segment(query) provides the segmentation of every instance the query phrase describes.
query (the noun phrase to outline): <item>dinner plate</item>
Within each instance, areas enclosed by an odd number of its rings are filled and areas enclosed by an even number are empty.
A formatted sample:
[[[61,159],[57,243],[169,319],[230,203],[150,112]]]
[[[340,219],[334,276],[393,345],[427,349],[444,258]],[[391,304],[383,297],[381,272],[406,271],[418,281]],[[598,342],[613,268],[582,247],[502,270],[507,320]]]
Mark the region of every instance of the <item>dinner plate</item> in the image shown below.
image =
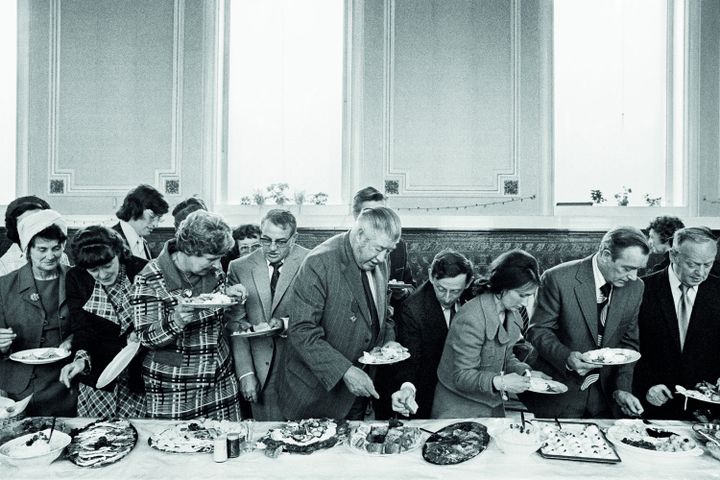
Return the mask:
[[[230,336],[238,336],[248,338],[266,336],[274,335],[274,334],[282,332],[284,328],[282,325],[277,327],[261,331],[247,331],[233,332]]]
[[[583,353],[581,357],[582,361],[597,365],[604,365],[609,366],[627,364],[635,362],[640,359],[641,355],[639,352],[630,349],[614,348],[602,348]]]
[[[689,398],[700,401],[715,404],[720,404],[720,401],[713,400],[708,396],[699,391],[695,390],[686,389],[680,385],[676,385],[676,392]]]
[[[352,430],[348,444],[349,449],[357,454],[378,457],[392,457],[414,451],[420,447],[425,443],[421,430],[416,427],[403,426],[399,427],[403,432],[407,431],[408,435],[412,438],[412,444],[403,446],[401,451],[390,453],[370,451],[367,448],[370,443],[359,437],[364,437],[371,431],[363,432],[357,432],[361,426],[355,426]],[[371,424],[365,426],[372,429],[372,427],[381,426],[387,427],[387,423],[383,424]]]
[[[138,441],[138,432],[129,420],[122,418],[109,418],[95,421],[78,430],[71,431],[72,440],[67,451],[67,458],[73,463],[81,467],[97,468],[115,463],[126,457],[134,448]]]
[[[388,287],[392,290],[399,290],[413,287],[413,285],[405,283],[388,283]]]
[[[698,446],[690,450],[674,451],[676,452],[652,450],[629,444],[621,441],[628,436],[626,428],[622,425],[614,425],[607,430],[607,437],[618,449],[640,455],[655,459],[684,459],[699,456],[703,454],[703,450]],[[661,430],[677,433],[670,429],[662,427]],[[690,436],[679,434],[688,438]],[[648,427],[645,424],[642,428]]]
[[[376,359],[370,360],[363,356],[358,359],[359,363],[370,365],[385,365],[394,364],[403,361],[411,357],[410,352],[406,351],[400,354],[396,357],[386,360],[380,359]]]
[[[19,351],[11,354],[9,358],[12,360],[22,363],[32,365],[37,365],[53,363],[69,357],[71,352],[69,350],[53,347],[48,347],[46,348],[37,348]]]
[[[568,391],[568,387],[564,384],[560,382],[553,380],[545,379],[537,377],[531,377],[530,382],[530,388],[527,390],[535,393],[552,394],[559,394],[564,393]]]
[[[99,376],[97,381],[96,388],[100,389],[106,386],[118,377],[127,367],[140,349],[140,342],[129,342],[110,362]]]

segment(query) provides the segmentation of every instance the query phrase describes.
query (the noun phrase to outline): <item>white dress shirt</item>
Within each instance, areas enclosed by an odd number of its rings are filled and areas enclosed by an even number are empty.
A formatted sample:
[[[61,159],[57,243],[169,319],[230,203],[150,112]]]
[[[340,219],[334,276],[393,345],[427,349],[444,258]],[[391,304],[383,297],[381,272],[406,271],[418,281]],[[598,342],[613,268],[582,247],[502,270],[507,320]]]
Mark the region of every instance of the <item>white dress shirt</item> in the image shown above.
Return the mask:
[[[676,311],[676,315],[678,320],[678,325],[679,329],[683,328],[680,322],[680,306],[682,293],[680,287],[681,283],[674,271],[672,264],[668,269],[669,281]],[[687,291],[688,321],[691,316],[694,303],[697,293],[698,285],[690,287],[686,287]],[[684,336],[681,332],[681,336],[684,337]]]
[[[120,219],[120,225],[123,232],[133,255],[142,259],[150,260],[147,256],[145,248],[145,243],[143,238],[139,236],[132,226],[128,223]]]

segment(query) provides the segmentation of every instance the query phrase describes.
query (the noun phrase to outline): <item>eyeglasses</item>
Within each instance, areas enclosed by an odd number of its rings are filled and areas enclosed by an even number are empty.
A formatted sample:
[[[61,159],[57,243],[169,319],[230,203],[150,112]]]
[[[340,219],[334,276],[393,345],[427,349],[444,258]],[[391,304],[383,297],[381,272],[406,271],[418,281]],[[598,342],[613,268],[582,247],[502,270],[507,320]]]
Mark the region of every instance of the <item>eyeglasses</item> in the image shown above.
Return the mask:
[[[256,250],[261,247],[260,243],[255,243],[253,244],[247,245],[243,245],[238,248],[239,253],[243,254],[244,253],[250,253]]]
[[[444,295],[449,294],[453,296],[462,294],[463,293],[465,289],[464,288],[460,289],[447,289],[435,282],[434,287],[441,295]]]
[[[262,237],[258,240],[263,247],[269,247],[274,245],[278,248],[282,248],[288,245],[291,241],[291,239],[280,239],[274,240],[266,237]]]
[[[151,210],[148,214],[148,217],[151,223],[159,224],[160,223],[162,219],[162,215],[157,215],[153,212]]]

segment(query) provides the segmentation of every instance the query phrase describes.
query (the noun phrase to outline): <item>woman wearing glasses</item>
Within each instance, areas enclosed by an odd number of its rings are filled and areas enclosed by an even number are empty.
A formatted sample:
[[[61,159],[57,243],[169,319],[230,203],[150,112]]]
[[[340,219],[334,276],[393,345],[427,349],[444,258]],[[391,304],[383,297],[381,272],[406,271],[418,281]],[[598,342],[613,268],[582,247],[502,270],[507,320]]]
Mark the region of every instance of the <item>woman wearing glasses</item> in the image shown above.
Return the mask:
[[[540,372],[530,372],[530,366],[519,361],[513,354],[513,347],[519,339],[522,320],[518,311],[535,292],[539,283],[539,268],[535,258],[523,250],[512,250],[501,255],[491,264],[489,277],[479,283],[479,295],[461,307],[451,323],[438,369],[438,380],[432,408],[432,418],[505,417],[503,400],[507,400],[507,393],[522,393],[530,387],[530,379],[527,373],[544,377]]]
[[[152,418],[182,420],[203,417],[232,420],[239,420],[238,383],[235,378],[222,308],[199,308],[186,305],[188,298],[208,293],[223,293],[239,301],[245,301],[246,291],[242,284],[225,288],[224,275],[220,269],[220,258],[232,248],[233,242],[230,228],[220,216],[203,210],[199,210],[190,214],[180,225],[173,239],[168,241],[158,258],[152,261],[136,276],[131,301],[134,306],[134,322],[136,333],[142,344],[149,349],[142,366],[146,395],[147,415]]]
[[[231,251],[225,256],[221,260],[222,267],[224,272],[228,272],[228,267],[230,262],[236,259],[253,252],[261,247],[259,240],[262,231],[258,225],[250,224],[243,224],[234,229],[232,233],[234,241],[234,245]]]

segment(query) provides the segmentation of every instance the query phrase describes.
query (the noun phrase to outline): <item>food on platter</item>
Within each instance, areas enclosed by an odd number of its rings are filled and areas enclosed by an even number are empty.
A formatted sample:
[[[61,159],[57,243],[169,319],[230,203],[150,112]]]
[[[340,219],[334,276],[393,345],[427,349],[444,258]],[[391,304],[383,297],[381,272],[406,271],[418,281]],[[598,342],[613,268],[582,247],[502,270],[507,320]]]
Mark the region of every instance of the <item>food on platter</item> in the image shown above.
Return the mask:
[[[408,349],[398,344],[391,344],[391,345],[380,347],[375,347],[369,352],[365,351],[359,361],[360,363],[372,365],[385,364],[390,364],[399,362],[405,360],[411,356]]]
[[[720,443],[720,424],[716,423],[699,423],[692,426],[693,430],[698,438],[699,439],[704,441],[708,440],[708,436],[709,437],[716,440]]]
[[[502,451],[507,454],[529,454],[538,450],[543,443],[544,436],[541,431],[528,422],[524,425],[516,423],[512,423],[504,427],[494,431],[490,431],[490,434],[495,440]]]
[[[686,397],[705,402],[711,403],[720,404],[720,379],[715,384],[705,381],[700,382],[695,385],[695,389],[686,389],[676,385],[676,391],[681,394],[686,396]]]
[[[630,349],[614,348],[602,348],[595,350],[589,351],[582,354],[581,359],[585,362],[600,365],[618,365],[632,363],[638,360],[641,356],[639,352]]]
[[[413,285],[401,282],[397,280],[393,279],[390,279],[388,283],[388,288],[392,290],[402,290],[407,288],[411,288],[414,286]]]
[[[19,420],[4,426],[0,432],[0,444],[4,443],[16,438],[29,434],[33,434],[51,428],[53,421],[52,417],[31,417]],[[70,428],[61,420],[56,420],[55,426],[55,430],[65,433],[70,433]]]
[[[530,382],[530,386],[529,391],[537,393],[556,394],[565,393],[568,389],[566,385],[560,382],[552,380],[535,377],[531,377]]]
[[[186,305],[200,308],[223,307],[235,305],[237,301],[221,292],[216,292],[214,293],[205,293],[201,294],[196,297],[189,298],[183,303]]]
[[[174,453],[188,453],[213,452],[213,441],[220,436],[236,432],[240,433],[244,438],[247,434],[245,425],[237,422],[232,422],[225,420],[221,421],[206,419],[198,419],[193,421],[182,422],[153,435],[147,440],[150,446],[162,451]]]
[[[554,459],[580,461],[604,463],[617,463],[621,461],[620,457],[597,425],[593,423],[573,422],[563,422],[559,428],[556,422],[533,420],[546,437],[540,449],[540,455],[546,458]]]
[[[647,425],[639,421],[624,421],[612,426],[608,431],[608,438],[617,446],[636,453],[652,453],[667,458],[702,455],[702,450],[698,446],[697,442],[688,436],[671,430]]]
[[[445,465],[457,464],[468,460],[478,455],[488,446],[489,436],[485,426],[475,422],[460,422],[445,427],[429,437],[423,446],[422,454],[424,459],[432,464]]]
[[[240,330],[231,334],[235,336],[251,337],[268,335],[280,332],[284,329],[284,324],[281,319],[273,318],[268,322],[260,322],[256,325],[246,321],[240,321]]]
[[[720,446],[712,442],[708,442],[705,446],[709,453],[715,458],[719,460],[720,460]]]
[[[70,351],[63,348],[46,347],[44,348],[36,348],[15,352],[10,355],[10,359],[21,363],[32,364],[43,364],[52,363],[66,358],[70,355]]]
[[[361,424],[354,428],[350,438],[350,444],[351,448],[357,451],[377,455],[389,455],[407,452],[416,448],[422,444],[422,435],[420,429],[416,427],[403,426],[401,422],[391,420],[389,423],[379,424]]]
[[[304,454],[310,454],[317,450],[333,447],[338,441],[346,438],[349,432],[349,426],[346,420],[320,419],[306,419],[304,420],[287,422],[269,430],[267,434],[259,441],[266,446],[266,455],[275,456],[282,451]]]
[[[9,441],[0,446],[0,459],[4,462],[18,467],[27,466],[39,466],[48,465],[56,459],[70,442],[70,436],[63,432],[56,431],[51,433],[49,428],[42,431],[24,435]]]
[[[127,455],[133,449],[137,442],[138,436],[136,429],[127,419],[116,418],[98,420],[89,424],[82,428],[71,432],[72,441],[68,447],[68,458],[77,465],[83,467],[98,467],[110,464],[118,461]]]

